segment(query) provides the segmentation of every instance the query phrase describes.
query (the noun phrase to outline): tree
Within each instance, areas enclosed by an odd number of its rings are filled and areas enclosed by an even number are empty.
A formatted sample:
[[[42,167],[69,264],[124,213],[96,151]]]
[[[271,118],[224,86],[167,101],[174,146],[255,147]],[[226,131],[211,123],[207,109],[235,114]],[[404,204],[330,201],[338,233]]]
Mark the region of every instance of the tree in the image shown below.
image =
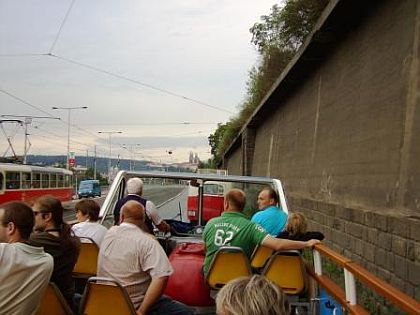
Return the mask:
[[[265,96],[281,73],[293,57],[297,50],[310,32],[329,0],[287,0],[283,8],[276,5],[271,8],[271,13],[261,17],[261,22],[255,23],[251,28],[252,38],[251,42],[255,45],[260,54],[260,60],[257,66],[254,66],[249,72],[249,78],[247,82],[247,94],[244,101],[240,106],[239,114],[224,124],[219,123],[215,132],[208,137],[211,148],[211,152],[216,164],[220,161],[221,156],[249,118]]]

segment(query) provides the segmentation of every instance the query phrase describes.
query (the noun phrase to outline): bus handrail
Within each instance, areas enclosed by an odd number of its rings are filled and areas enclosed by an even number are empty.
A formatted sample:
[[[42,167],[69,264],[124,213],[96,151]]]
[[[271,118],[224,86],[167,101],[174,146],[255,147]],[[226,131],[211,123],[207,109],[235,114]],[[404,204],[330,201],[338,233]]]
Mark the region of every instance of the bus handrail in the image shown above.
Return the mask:
[[[406,294],[395,288],[371,273],[350,259],[339,254],[322,243],[314,246],[314,264],[316,271],[308,270],[311,277],[312,277],[334,297],[338,300],[338,302],[352,314],[367,314],[365,310],[356,303],[356,292],[355,277],[378,294],[394,303],[394,304],[410,314],[420,314],[420,303]],[[343,268],[345,276],[345,291],[328,278],[322,274],[320,258],[321,260],[321,255],[326,257],[338,265]]]

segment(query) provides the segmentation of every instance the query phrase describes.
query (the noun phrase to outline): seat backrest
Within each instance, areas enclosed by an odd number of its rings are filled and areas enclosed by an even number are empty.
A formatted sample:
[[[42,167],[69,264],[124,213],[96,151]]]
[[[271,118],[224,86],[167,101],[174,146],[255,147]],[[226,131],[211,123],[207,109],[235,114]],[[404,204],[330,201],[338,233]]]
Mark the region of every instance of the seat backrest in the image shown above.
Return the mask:
[[[41,302],[36,314],[39,315],[71,315],[73,314],[70,308],[58,288],[54,283],[50,282],[47,287],[42,298]]]
[[[287,251],[285,252],[276,252],[270,259],[263,271],[262,274],[282,288],[285,294],[292,295],[297,295],[303,293],[305,289],[306,277],[306,273],[301,255],[298,251]]]
[[[87,278],[92,276],[96,276],[97,268],[97,262],[99,251],[97,244],[90,238],[80,237],[81,243],[78,259],[74,267],[73,272],[73,277],[78,277]]]
[[[99,315],[108,314],[131,315],[135,315],[136,313],[134,306],[126,290],[115,280],[107,278],[95,277],[90,277],[87,283],[80,309],[82,315]]]
[[[271,256],[273,254],[274,250],[269,248],[262,245],[256,247],[251,257],[251,267],[257,269],[257,270],[263,268]]]
[[[214,256],[212,261],[210,265],[209,271],[207,277],[207,282],[211,288],[217,290],[224,286],[228,282],[233,279],[243,276],[247,276],[251,275],[251,267],[248,259],[244,252],[240,247],[224,246],[219,249]]]

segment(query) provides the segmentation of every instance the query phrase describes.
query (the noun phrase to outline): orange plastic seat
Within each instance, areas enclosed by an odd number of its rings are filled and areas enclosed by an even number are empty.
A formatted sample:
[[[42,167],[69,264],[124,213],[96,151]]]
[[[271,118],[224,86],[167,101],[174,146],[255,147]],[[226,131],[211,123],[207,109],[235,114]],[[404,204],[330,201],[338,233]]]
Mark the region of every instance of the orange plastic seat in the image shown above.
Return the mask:
[[[36,315],[72,315],[73,313],[57,286],[54,283],[50,282],[47,287],[42,298],[41,303],[37,311]]]
[[[209,271],[206,279],[208,284],[212,289],[217,290],[224,286],[228,282],[233,279],[243,276],[248,276],[252,274],[250,264],[248,259],[243,250],[239,247],[228,246],[224,246],[219,249],[214,256],[212,261],[210,265]]]
[[[281,287],[286,294],[291,295],[299,295],[305,291],[307,278],[305,267],[299,251],[285,251],[283,252],[277,252],[271,257],[263,271],[262,274]]]
[[[130,315],[135,315],[136,313],[134,306],[125,288],[120,285],[117,281],[109,278],[95,277],[90,277],[87,283],[85,291],[80,308],[80,313],[84,315],[100,315],[107,314]]]
[[[251,257],[251,267],[257,270],[259,270],[264,267],[266,263],[274,252],[274,250],[264,246],[261,245],[256,247]]]
[[[93,276],[96,276],[97,270],[97,261],[99,252],[99,248],[95,242],[91,239],[86,237],[80,237],[81,243],[78,259],[74,267],[73,272],[73,278],[84,278],[86,279]]]

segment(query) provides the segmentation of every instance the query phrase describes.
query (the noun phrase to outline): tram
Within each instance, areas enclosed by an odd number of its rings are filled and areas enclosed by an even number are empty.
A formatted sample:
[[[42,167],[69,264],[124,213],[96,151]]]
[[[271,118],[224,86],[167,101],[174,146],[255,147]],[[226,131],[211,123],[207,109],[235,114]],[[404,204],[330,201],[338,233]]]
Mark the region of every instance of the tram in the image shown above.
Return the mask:
[[[24,165],[5,163],[0,163],[0,204],[8,201],[21,200],[31,204],[36,198],[47,194],[52,195],[63,201],[68,201],[72,199],[73,195],[72,179],[73,175],[71,171],[59,168]]]

